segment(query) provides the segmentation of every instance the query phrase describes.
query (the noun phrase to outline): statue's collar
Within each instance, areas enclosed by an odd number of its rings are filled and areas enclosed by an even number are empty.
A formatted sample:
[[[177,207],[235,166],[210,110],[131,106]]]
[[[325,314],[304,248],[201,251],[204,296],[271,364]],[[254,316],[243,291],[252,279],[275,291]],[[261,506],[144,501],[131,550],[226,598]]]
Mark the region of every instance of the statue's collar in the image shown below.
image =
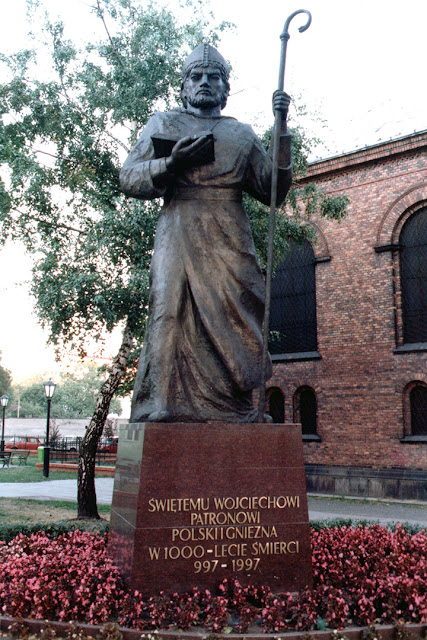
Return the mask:
[[[192,113],[188,111],[183,107],[177,107],[174,111],[199,119],[206,120],[210,120],[231,119],[235,119],[228,116],[219,115],[221,116],[205,116]]]

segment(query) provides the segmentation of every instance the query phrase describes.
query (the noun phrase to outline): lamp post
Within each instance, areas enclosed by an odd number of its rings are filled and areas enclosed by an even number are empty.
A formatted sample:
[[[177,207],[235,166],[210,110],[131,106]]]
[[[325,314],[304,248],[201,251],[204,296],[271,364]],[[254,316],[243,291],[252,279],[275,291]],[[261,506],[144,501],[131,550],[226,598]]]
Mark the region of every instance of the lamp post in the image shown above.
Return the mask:
[[[49,456],[50,452],[49,439],[50,415],[50,411],[51,401],[55,388],[55,382],[49,381],[44,384],[45,392],[47,400],[47,413],[46,436],[44,452],[43,476],[47,478],[49,475]]]
[[[6,406],[7,406],[9,400],[9,396],[5,395],[4,395],[0,397],[0,401],[3,408],[2,430],[1,438],[0,447],[1,452],[3,452],[5,443],[4,440],[5,415]]]

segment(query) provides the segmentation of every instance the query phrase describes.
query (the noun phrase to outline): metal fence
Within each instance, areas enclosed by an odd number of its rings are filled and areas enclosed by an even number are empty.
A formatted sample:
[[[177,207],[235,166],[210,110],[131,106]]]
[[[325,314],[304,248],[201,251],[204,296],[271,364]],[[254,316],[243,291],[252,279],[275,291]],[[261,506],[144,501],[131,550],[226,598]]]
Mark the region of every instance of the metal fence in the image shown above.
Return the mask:
[[[82,441],[81,437],[74,438],[66,437],[49,441],[50,451],[50,461],[65,463],[67,462],[77,464],[78,462]],[[101,439],[96,455],[95,464],[99,465],[114,466],[116,461],[116,452],[113,451],[114,447],[110,446]]]
[[[68,462],[77,464],[79,459],[83,438],[81,437],[65,437],[61,438],[53,438],[49,440],[50,453],[49,457],[50,461],[64,463]],[[116,436],[109,438],[101,438],[98,444],[95,460],[96,465],[100,465],[115,466],[116,458],[118,440]],[[5,449],[32,451],[35,455],[40,447],[46,446],[46,442],[45,438],[32,436],[18,436],[14,435],[7,437],[5,444]]]

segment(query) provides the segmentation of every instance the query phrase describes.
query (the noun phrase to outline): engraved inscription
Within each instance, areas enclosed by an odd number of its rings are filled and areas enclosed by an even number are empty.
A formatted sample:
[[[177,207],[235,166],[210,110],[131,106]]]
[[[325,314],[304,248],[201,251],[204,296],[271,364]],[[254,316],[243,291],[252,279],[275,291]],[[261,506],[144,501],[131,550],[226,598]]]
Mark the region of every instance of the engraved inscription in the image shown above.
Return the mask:
[[[243,572],[252,574],[260,568],[263,557],[274,555],[281,556],[298,554],[300,550],[299,540],[280,540],[276,525],[262,524],[262,514],[270,510],[296,509],[300,508],[300,496],[278,496],[181,498],[149,499],[148,508],[149,513],[162,513],[167,514],[188,513],[187,526],[177,526],[172,522],[165,522],[166,527],[170,529],[170,546],[148,548],[150,561],[165,560],[173,561],[184,560],[192,560],[194,573],[212,573],[220,569],[228,569],[233,572]]]

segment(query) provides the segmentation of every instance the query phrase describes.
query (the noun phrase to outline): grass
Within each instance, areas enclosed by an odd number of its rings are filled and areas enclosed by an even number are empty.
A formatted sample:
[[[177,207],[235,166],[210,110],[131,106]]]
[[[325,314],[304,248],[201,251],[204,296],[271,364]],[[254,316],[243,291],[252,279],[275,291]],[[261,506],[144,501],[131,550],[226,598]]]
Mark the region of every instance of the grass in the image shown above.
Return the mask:
[[[77,502],[54,500],[40,500],[16,498],[0,498],[0,520],[2,525],[31,524],[42,522],[46,522],[55,523],[76,518],[77,514]],[[110,505],[99,504],[98,508],[99,516],[105,520],[109,520],[111,508]]]
[[[4,482],[23,483],[48,481],[55,480],[76,479],[77,475],[76,472],[66,472],[50,470],[48,478],[44,478],[42,470],[37,470],[36,467],[37,457],[30,455],[27,460],[27,465],[12,464],[8,467],[0,468],[0,483]],[[97,473],[97,477],[107,477],[102,474]]]

